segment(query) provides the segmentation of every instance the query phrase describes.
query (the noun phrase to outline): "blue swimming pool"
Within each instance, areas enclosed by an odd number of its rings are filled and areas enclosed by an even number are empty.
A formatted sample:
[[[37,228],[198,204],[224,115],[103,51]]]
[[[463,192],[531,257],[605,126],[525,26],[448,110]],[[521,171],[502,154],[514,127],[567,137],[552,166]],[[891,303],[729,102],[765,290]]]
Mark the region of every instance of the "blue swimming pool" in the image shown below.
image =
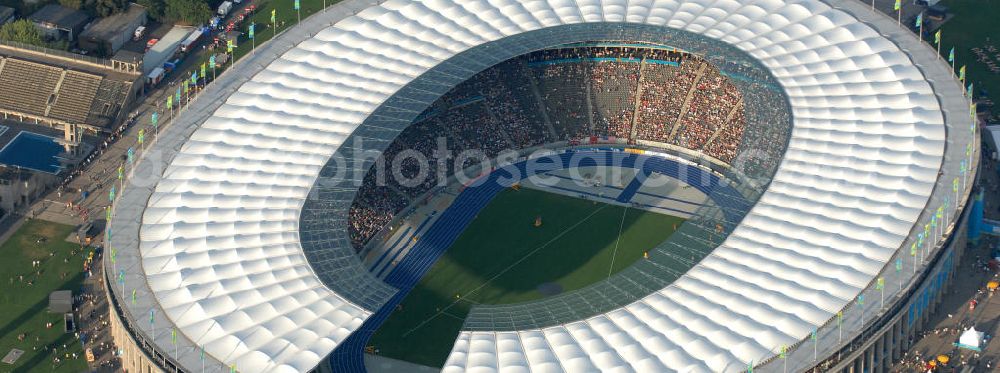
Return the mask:
[[[57,174],[61,169],[60,161],[64,149],[54,138],[26,131],[22,131],[16,135],[14,139],[0,150],[0,164],[19,167],[53,174]]]

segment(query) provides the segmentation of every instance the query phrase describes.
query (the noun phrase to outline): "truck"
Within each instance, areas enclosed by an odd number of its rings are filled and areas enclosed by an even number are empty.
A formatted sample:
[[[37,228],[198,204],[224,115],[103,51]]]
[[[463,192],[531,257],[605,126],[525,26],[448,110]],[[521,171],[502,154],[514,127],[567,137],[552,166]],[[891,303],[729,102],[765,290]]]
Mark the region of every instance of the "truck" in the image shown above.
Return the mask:
[[[233,6],[233,2],[228,0],[220,4],[217,10],[217,14],[221,16],[224,16],[229,13]]]
[[[181,43],[180,48],[181,52],[188,52],[198,41],[204,33],[203,29],[197,28],[191,32],[185,40]]]
[[[147,76],[147,83],[151,86],[156,86],[161,81],[164,76],[166,71],[163,67],[155,67]]]

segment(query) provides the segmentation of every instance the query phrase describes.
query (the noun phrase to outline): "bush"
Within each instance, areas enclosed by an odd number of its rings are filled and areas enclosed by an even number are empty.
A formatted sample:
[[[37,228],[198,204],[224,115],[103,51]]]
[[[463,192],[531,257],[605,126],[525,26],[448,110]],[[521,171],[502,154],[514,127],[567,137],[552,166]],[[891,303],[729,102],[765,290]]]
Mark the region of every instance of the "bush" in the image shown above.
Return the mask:
[[[26,19],[20,19],[0,26],[0,40],[11,41],[44,47],[48,48],[65,50],[68,44],[64,41],[51,42],[46,40],[44,36],[32,22]]]

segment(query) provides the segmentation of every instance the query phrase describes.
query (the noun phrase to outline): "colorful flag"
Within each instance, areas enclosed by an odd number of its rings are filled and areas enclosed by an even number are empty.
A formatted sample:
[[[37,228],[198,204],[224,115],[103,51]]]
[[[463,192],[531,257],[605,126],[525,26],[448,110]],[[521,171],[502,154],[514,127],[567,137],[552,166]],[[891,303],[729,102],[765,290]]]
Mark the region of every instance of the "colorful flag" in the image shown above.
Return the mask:
[[[134,149],[130,147],[130,148],[127,149],[127,160],[129,164],[132,164],[134,160]]]
[[[779,357],[783,359],[787,357],[787,347],[786,345],[782,345],[780,349],[780,353]]]
[[[915,27],[919,28],[922,26],[923,22],[923,12],[921,12],[917,17],[915,23]]]
[[[840,325],[842,323],[843,315],[843,311],[838,311],[837,316],[838,325]]]
[[[171,332],[172,344],[176,345],[177,338],[176,329],[172,327]]]
[[[121,180],[123,179],[124,175],[124,166],[122,165],[121,164],[117,170],[118,172],[118,179]],[[109,217],[110,215],[110,210],[108,210],[108,211]],[[110,217],[109,218],[110,221]]]
[[[901,9],[901,0],[895,0],[894,6],[894,10],[896,11],[900,11]]]
[[[216,63],[216,59],[214,54],[210,56],[209,60],[209,64],[213,69],[217,66]]]
[[[300,0],[294,0],[294,8],[295,10],[299,10],[300,8]]]
[[[255,39],[255,23],[251,23],[251,24],[249,27],[248,34],[249,38],[254,39]]]
[[[136,303],[136,298],[137,300],[136,293],[136,289],[133,289],[132,291],[132,295],[131,300],[132,298],[132,304],[135,305]]]
[[[154,312],[156,312],[152,309],[150,310],[149,319],[150,325],[153,325],[154,323]]]
[[[156,112],[154,111],[151,115],[151,123],[155,126],[157,125],[158,121],[158,112]]]
[[[956,192],[958,191],[959,187],[958,188],[959,183],[959,179],[956,177],[953,181],[953,191]]]
[[[897,258],[895,264],[896,271],[899,272],[902,270],[902,260],[901,258]]]
[[[915,242],[911,244],[911,248],[910,252],[911,256],[916,256],[917,252],[917,243]]]
[[[180,106],[181,100],[181,89],[182,89],[179,85],[176,90],[174,99]]]
[[[113,248],[111,251],[111,260],[114,265],[116,262],[116,260],[117,250]]]
[[[204,361],[205,355],[205,353],[204,346],[201,346],[200,353],[200,357],[202,361]]]
[[[144,140],[145,132],[144,134],[144,129],[140,129],[137,136],[139,145],[143,144]]]
[[[125,270],[123,269],[119,271],[119,283],[124,283],[125,281]]]
[[[864,303],[864,294],[859,294],[857,298],[857,301],[859,305],[863,305]]]
[[[950,50],[948,60],[951,64],[952,63],[955,61],[955,49],[953,46]]]
[[[270,20],[273,26],[276,22],[276,9],[272,9],[271,14]]]
[[[942,30],[939,29],[935,34],[935,44],[940,44],[942,35]]]
[[[230,40],[227,40],[227,53],[232,53],[233,47],[234,49],[232,39],[228,39]]]
[[[111,201],[113,202],[115,198],[115,188],[113,185],[109,193],[109,201]]]
[[[814,328],[811,333],[811,339],[814,341],[818,340],[817,339],[817,330],[818,329]]]
[[[974,83],[969,83],[968,87],[967,88],[967,97],[972,98],[973,98],[974,90],[973,91],[974,85]]]
[[[754,364],[752,359],[748,363],[747,369],[747,373],[753,373]]]
[[[198,76],[197,71],[193,71],[191,77],[191,85],[197,85]]]
[[[172,110],[173,98],[173,96],[172,95],[167,97],[167,101],[166,105],[168,110]]]
[[[206,68],[207,68],[207,64],[204,62],[203,62],[200,69],[202,77],[207,79]]]
[[[876,288],[877,290],[881,290],[884,289],[885,282],[883,277],[879,277],[876,284]]]
[[[943,210],[944,210],[943,206],[940,206],[937,208],[936,215],[938,219],[943,219]]]
[[[966,78],[966,67],[964,64],[959,70],[959,80],[963,81],[964,82]]]
[[[976,103],[972,103],[971,105],[970,103],[970,115],[974,118],[975,118],[977,110],[977,105]],[[973,123],[972,130],[973,132],[975,129],[975,123]]]

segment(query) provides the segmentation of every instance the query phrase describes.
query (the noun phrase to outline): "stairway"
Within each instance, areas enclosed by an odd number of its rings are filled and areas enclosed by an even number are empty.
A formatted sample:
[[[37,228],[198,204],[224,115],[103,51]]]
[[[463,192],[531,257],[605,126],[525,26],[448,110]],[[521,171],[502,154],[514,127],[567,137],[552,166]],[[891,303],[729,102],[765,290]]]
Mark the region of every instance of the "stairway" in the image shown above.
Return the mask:
[[[640,63],[637,85],[634,100],[633,117],[632,115],[630,133],[629,139],[633,139],[637,138],[637,124],[641,107],[642,83],[643,85],[646,63],[646,58],[645,55]]]
[[[58,101],[58,93],[65,78],[67,74],[68,70],[63,70],[56,84],[52,93],[50,94],[55,95],[55,99],[48,102],[46,108],[44,112],[44,116],[48,117],[57,99]]]
[[[702,149],[707,149],[709,146],[723,130],[727,129],[731,124],[731,120],[737,113],[739,109],[743,107],[743,98],[740,98],[736,105],[731,109],[723,123],[723,125],[718,128],[706,142],[702,147]]]
[[[552,139],[558,140],[559,138],[556,131],[554,129],[548,116],[545,104],[540,93],[536,79],[524,61],[521,61],[520,68],[524,71],[530,82],[530,86],[534,97],[535,97],[539,112],[541,113],[545,125]]]
[[[702,63],[697,73],[697,75],[687,93],[683,105],[675,122],[668,138],[670,142],[675,139],[676,135],[680,128],[680,124],[681,120],[685,115],[688,109],[694,91],[705,74],[704,73],[708,66],[708,63]]]

